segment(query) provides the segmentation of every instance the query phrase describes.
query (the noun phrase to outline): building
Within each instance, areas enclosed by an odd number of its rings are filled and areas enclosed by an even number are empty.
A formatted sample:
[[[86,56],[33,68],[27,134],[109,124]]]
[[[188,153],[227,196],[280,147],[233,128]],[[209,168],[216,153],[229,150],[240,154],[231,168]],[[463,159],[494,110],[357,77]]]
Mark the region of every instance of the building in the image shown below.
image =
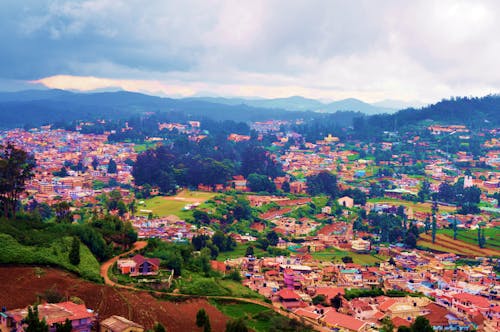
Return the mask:
[[[370,241],[364,240],[360,238],[361,239],[352,240],[351,243],[351,247],[353,251],[360,253],[366,253],[370,251]]]
[[[138,324],[123,317],[114,315],[102,321],[100,325],[101,332],[144,332],[144,327]]]
[[[49,328],[49,332],[56,332],[56,324],[64,324],[67,319],[72,323],[72,331],[79,332],[90,332],[96,321],[96,315],[93,310],[86,308],[86,306],[82,304],[76,304],[72,302],[64,302],[60,303],[47,303],[38,305],[39,318],[44,318]],[[1,319],[1,323],[2,331],[21,332],[25,330],[26,324],[23,323],[28,314],[28,308],[16,309],[4,312],[2,312]]]
[[[343,197],[338,199],[338,202],[341,206],[349,208],[352,208],[354,204],[354,200],[351,198],[347,196],[345,196]]]
[[[160,264],[160,260],[157,258],[147,258],[141,255],[135,255],[134,257],[125,259],[119,259],[117,263],[118,268],[122,274],[128,274],[131,276],[135,276],[154,275],[158,274]]]

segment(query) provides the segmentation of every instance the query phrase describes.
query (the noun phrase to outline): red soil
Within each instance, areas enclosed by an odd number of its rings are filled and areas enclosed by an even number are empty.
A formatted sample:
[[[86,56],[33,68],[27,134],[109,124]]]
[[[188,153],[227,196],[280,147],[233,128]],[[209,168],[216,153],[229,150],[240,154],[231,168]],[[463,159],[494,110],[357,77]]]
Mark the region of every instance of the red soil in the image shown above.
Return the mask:
[[[99,315],[99,319],[104,319],[112,315],[119,315],[143,325],[147,329],[152,328],[155,322],[160,322],[170,331],[201,331],[195,324],[196,313],[200,308],[204,308],[210,318],[211,327],[213,331],[224,331],[227,318],[218,310],[203,299],[191,299],[179,302],[173,302],[159,301],[145,291],[136,291],[120,289],[104,285],[96,284],[80,279],[69,273],[60,270],[49,268],[43,268],[43,274],[37,277],[34,267],[22,267],[0,266],[0,307],[4,306],[8,309],[22,308],[34,303],[37,299],[37,295],[54,286],[59,292],[68,297],[75,296],[83,300],[88,308],[95,310]]]

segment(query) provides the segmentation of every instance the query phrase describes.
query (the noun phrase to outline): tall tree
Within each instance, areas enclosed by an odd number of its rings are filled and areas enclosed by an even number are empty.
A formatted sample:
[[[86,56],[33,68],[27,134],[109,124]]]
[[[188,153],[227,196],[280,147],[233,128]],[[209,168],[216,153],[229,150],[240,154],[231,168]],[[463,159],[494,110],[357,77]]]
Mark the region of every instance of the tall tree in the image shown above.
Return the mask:
[[[107,172],[111,174],[117,173],[117,166],[116,162],[112,159],[110,159],[108,165],[108,167]]]
[[[72,265],[79,265],[80,261],[80,242],[78,238],[79,237],[74,236],[73,239],[71,247],[69,254],[69,260]]]
[[[437,214],[438,208],[437,201],[434,200],[432,206],[432,243],[435,243],[435,241],[437,229],[436,212]]]
[[[70,320],[68,319],[66,319],[64,323],[56,323],[56,328],[55,332],[71,332],[72,330],[72,324]]]
[[[231,320],[227,322],[225,332],[247,332],[249,331],[247,327],[243,318],[238,318],[240,319]]]
[[[26,182],[33,177],[33,170],[35,166],[35,161],[32,155],[30,155],[25,151],[16,147],[10,142],[5,146],[0,146],[0,200],[3,205],[3,215],[15,217],[18,202],[20,194],[24,191]]]
[[[48,326],[45,320],[45,319],[40,320],[39,317],[38,306],[35,305],[34,307],[28,307],[28,312],[27,316],[24,320],[27,326],[25,330],[25,332],[48,332],[49,330]]]

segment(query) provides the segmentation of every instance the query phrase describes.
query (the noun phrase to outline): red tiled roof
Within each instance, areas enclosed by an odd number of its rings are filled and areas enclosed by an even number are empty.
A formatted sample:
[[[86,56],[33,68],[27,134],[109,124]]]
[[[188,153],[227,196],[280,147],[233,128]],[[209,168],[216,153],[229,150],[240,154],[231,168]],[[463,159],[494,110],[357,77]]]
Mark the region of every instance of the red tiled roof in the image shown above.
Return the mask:
[[[400,326],[405,326],[410,327],[411,325],[411,321],[406,320],[400,317],[393,317],[395,318],[391,319],[392,322],[397,329]]]
[[[379,310],[381,310],[383,312],[388,310],[391,306],[397,302],[395,299],[389,299],[379,305]]]
[[[427,305],[426,304],[425,309],[430,311],[430,313],[424,316],[429,320],[429,321],[432,326],[445,326],[449,325],[448,319],[446,317],[447,314],[449,314],[449,311],[445,308],[435,303],[431,303]]]
[[[347,329],[353,331],[360,331],[367,323],[363,321],[350,316],[333,311],[328,311],[325,315],[323,319],[326,323],[332,326],[336,326]]]
[[[139,254],[132,257],[132,260],[138,265],[140,265],[147,261],[147,262],[159,267],[160,263],[160,259],[156,258],[146,258],[143,256]]]
[[[485,298],[481,296],[471,294],[467,293],[460,293],[458,294],[453,295],[454,299],[461,302],[469,302],[473,305],[479,308],[488,308],[490,305],[489,301]]]
[[[280,297],[285,300],[300,300],[300,296],[297,293],[292,290],[288,289],[283,289],[276,293],[279,297]]]

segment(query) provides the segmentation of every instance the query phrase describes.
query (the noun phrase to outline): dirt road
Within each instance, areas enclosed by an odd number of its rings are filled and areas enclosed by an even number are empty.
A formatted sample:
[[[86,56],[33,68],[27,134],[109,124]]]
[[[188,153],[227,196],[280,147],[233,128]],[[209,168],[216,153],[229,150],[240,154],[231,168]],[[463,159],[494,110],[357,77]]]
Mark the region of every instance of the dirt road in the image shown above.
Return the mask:
[[[109,270],[117,260],[121,257],[142,249],[146,247],[147,245],[147,241],[136,241],[132,249],[126,252],[112,258],[102,264],[100,268],[100,275],[103,277],[105,284],[112,286],[116,286],[115,285],[119,286],[123,288],[133,288],[126,286],[117,284],[108,278],[108,272]]]

